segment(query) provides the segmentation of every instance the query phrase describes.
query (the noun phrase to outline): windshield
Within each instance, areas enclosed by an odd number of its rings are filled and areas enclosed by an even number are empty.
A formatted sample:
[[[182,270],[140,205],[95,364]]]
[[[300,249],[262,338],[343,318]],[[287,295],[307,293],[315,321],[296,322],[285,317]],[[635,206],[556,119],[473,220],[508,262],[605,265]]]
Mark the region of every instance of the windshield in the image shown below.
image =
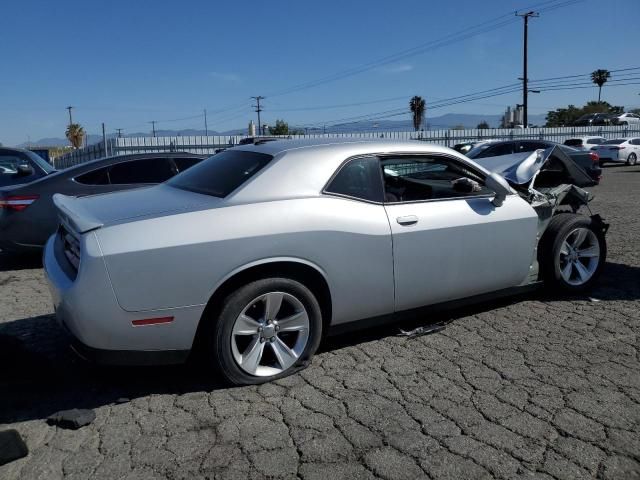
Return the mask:
[[[270,162],[274,158],[270,155],[248,151],[229,149],[214,155],[174,177],[167,182],[171,186],[181,189],[222,198],[225,197],[238,188]]]
[[[470,149],[465,155],[470,158],[474,158],[479,154],[484,151],[488,148],[494,144],[490,143],[482,143]]]
[[[623,139],[616,139],[612,140],[608,140],[602,143],[605,144],[616,144],[616,145],[624,143],[627,140]]]

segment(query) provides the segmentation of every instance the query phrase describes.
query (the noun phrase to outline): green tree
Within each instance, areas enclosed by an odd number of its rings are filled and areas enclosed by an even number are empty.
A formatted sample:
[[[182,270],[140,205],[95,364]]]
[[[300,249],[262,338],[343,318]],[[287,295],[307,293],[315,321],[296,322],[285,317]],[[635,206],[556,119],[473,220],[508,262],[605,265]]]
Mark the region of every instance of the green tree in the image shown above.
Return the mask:
[[[272,135],[289,135],[290,133],[288,123],[287,123],[283,120],[277,119],[279,120],[276,120],[275,126],[269,126],[269,133]]]
[[[605,69],[599,69],[591,73],[591,78],[593,83],[599,86],[598,95],[598,104],[601,100],[601,90],[603,85],[607,82],[611,75],[609,71]]]
[[[483,120],[478,124],[476,128],[479,129],[489,129],[490,127],[487,121]]]
[[[414,128],[416,131],[419,130],[423,120],[426,109],[426,101],[419,96],[415,96],[411,98],[409,104],[410,110],[412,114],[412,119]]]
[[[619,114],[623,112],[624,108],[621,106],[613,106],[606,102],[598,102],[592,101],[579,108],[573,105],[570,105],[565,108],[561,108],[547,112],[545,127],[556,127],[571,126],[580,116],[587,114],[598,113]]]
[[[85,136],[85,132],[83,128],[80,124],[74,123],[68,126],[65,133],[66,137],[70,142],[74,148],[78,148],[82,146],[83,140]]]

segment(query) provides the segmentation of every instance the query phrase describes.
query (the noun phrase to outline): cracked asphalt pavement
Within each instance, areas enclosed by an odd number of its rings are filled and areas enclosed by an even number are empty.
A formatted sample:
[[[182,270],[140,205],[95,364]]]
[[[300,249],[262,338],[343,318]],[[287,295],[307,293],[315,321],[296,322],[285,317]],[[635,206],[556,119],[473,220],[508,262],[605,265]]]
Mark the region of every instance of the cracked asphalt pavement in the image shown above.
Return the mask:
[[[541,292],[420,319],[413,326],[438,321],[449,322],[445,330],[417,338],[397,337],[397,325],[328,339],[308,369],[291,377],[257,387],[228,388],[188,366],[165,368],[100,368],[81,361],[68,350],[66,338],[53,319],[51,303],[38,260],[0,257],[0,429],[17,428],[31,450],[29,456],[0,467],[0,479],[203,479],[207,478],[400,479],[428,478],[437,479],[504,478],[513,479],[640,479],[640,253],[640,167],[606,167],[601,185],[593,189],[597,197],[591,208],[610,222],[608,262],[598,285],[588,296],[557,298]],[[73,408],[94,408],[98,418],[90,425],[74,432],[47,425],[45,418],[56,411]]]

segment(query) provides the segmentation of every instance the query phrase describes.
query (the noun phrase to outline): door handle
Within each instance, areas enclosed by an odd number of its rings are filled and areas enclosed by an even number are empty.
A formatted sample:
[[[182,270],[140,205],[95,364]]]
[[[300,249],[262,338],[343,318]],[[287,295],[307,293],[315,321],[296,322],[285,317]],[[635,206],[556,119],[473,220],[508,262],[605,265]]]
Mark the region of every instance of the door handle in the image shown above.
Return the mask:
[[[397,217],[397,223],[404,226],[414,225],[418,223],[418,217],[414,215],[409,215],[405,216]]]

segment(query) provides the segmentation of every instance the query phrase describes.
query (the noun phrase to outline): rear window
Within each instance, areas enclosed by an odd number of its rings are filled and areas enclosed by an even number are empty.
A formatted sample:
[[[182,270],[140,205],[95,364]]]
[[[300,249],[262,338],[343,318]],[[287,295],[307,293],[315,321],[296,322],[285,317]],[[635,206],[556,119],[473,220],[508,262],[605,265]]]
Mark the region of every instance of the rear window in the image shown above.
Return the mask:
[[[582,144],[583,143],[581,139],[569,139],[564,142],[565,145],[575,147],[580,147]]]
[[[254,152],[229,149],[214,155],[171,179],[168,184],[177,188],[218,197],[225,197],[238,188],[263,168],[274,158],[270,155]]]
[[[614,144],[618,145],[623,143],[627,140],[625,139],[616,139],[612,140],[608,140],[602,143],[605,144]]]
[[[603,139],[605,138],[594,138],[592,139],[588,139],[586,143],[589,144],[595,144],[597,145],[602,143],[607,140]]]

